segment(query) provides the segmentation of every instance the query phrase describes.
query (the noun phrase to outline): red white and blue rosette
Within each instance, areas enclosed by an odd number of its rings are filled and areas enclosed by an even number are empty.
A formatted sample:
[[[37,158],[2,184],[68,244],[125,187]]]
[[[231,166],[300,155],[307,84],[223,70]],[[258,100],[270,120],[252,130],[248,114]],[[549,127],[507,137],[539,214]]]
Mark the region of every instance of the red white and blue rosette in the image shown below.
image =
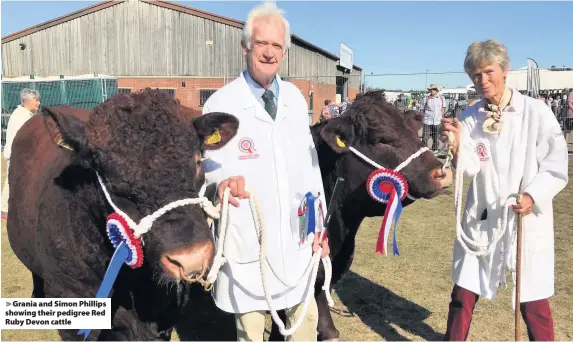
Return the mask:
[[[399,250],[397,244],[396,234],[398,221],[402,211],[402,206],[401,201],[408,195],[408,187],[406,179],[399,173],[393,170],[387,169],[379,169],[372,172],[369,176],[366,184],[369,195],[375,200],[381,203],[386,204],[386,208],[383,221],[380,230],[376,248],[376,252],[387,256],[387,251],[388,235],[393,225],[394,227],[393,242],[393,255],[399,255]]]
[[[144,259],[142,247],[140,239],[134,236],[133,231],[129,227],[126,220],[120,215],[116,213],[112,213],[107,217],[106,228],[108,236],[115,249],[119,246],[121,242],[125,242],[126,248],[127,246],[130,252],[125,262],[129,266],[134,269],[141,267]]]
[[[400,200],[402,200],[408,195],[408,185],[406,179],[399,173],[390,169],[379,169],[372,172],[369,176],[367,182],[367,189],[370,196],[375,200],[384,204],[388,203],[392,189],[395,189]]]
[[[143,252],[140,238],[135,237],[127,222],[122,216],[117,213],[112,213],[107,217],[106,228],[107,234],[115,249],[114,253],[110,260],[102,282],[96,294],[95,298],[107,298],[124,263],[134,269],[141,267],[143,263]],[[80,329],[77,335],[83,335],[84,342],[91,333],[91,329]]]

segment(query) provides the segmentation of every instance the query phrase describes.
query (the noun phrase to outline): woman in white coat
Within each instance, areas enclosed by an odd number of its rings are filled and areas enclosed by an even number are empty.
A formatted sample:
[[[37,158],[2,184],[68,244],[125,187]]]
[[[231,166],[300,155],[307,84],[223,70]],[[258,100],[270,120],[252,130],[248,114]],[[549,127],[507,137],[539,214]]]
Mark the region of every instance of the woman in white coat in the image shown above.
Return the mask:
[[[38,111],[40,104],[40,95],[38,91],[31,89],[25,88],[20,91],[20,103],[10,116],[7,128],[6,138],[6,142],[3,153],[6,160],[6,175],[2,190],[2,215],[7,214],[8,210],[9,187],[8,180],[9,165],[11,156],[12,144],[17,133],[24,124],[33,116],[34,112]]]
[[[265,312],[271,308],[276,310],[285,309],[287,318],[286,328],[292,328],[294,322],[301,323],[288,340],[317,340],[318,311],[314,297],[314,287],[309,285],[309,272],[305,272],[314,251],[318,251],[318,230],[312,235],[302,231],[299,209],[307,193],[316,196],[314,209],[321,201],[324,214],[326,209],[322,180],[316,151],[309,127],[307,104],[300,91],[293,84],[280,80],[277,72],[290,43],[289,24],[273,3],[265,3],[250,12],[244,28],[242,43],[248,66],[238,78],[213,94],[203,108],[203,112],[226,112],[236,116],[240,123],[236,136],[222,149],[205,152],[208,159],[204,164],[207,182],[218,184],[220,199],[226,188],[230,188],[229,225],[224,238],[223,256],[226,260],[218,272],[213,292],[215,303],[222,310],[235,314],[238,340],[262,340],[265,328]],[[265,249],[270,268],[265,264],[268,292],[264,290],[260,267],[260,245],[250,206],[249,192],[255,193],[260,205],[266,237]],[[328,255],[328,240],[323,240],[323,256]],[[309,290],[310,300],[305,313],[303,303]],[[265,293],[273,297],[268,304]]]
[[[463,217],[457,226],[458,232],[454,247],[452,278],[455,284],[451,296],[445,340],[467,340],[474,307],[480,295],[493,300],[500,285],[505,286],[505,269],[515,272],[515,213],[523,214],[523,233],[520,308],[531,340],[554,340],[553,322],[548,300],[554,293],[553,199],[568,183],[568,156],[566,143],[559,125],[550,108],[540,101],[523,95],[504,84],[509,70],[509,60],[506,47],[495,40],[473,42],[468,48],[464,64],[465,70],[483,99],[466,109],[458,120],[444,119],[442,139],[449,142],[454,154],[454,162],[458,173],[473,177]],[[519,204],[510,205],[518,192],[523,179],[523,197]],[[453,132],[453,139],[447,137],[448,132]],[[481,248],[471,244],[482,244]],[[462,237],[462,231],[468,238]]]

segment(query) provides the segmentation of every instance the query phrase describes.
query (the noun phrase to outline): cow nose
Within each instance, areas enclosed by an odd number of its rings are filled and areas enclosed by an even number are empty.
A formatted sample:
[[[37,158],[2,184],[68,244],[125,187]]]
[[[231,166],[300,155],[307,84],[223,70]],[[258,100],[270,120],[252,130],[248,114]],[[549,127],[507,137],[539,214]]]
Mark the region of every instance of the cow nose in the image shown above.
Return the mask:
[[[430,171],[430,180],[437,190],[449,187],[452,183],[453,179],[453,174],[452,170],[447,168],[445,169],[441,168],[435,168]]]
[[[210,241],[206,241],[200,243],[194,244],[189,247],[165,253],[160,257],[160,265],[165,272],[174,279],[179,280],[185,279],[186,280],[200,278],[208,267],[212,259],[214,250],[214,244]]]

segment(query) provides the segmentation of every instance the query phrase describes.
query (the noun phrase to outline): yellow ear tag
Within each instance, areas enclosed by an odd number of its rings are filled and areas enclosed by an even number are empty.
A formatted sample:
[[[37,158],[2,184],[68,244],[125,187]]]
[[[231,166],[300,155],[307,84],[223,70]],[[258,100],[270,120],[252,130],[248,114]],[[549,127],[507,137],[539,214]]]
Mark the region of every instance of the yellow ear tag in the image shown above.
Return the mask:
[[[336,139],[337,143],[339,147],[346,147],[346,146],[342,141],[338,135],[337,134]]]
[[[208,144],[215,144],[221,141],[222,139],[218,129],[213,133],[205,139],[205,143]]]
[[[60,146],[69,150],[73,151],[73,149],[69,145],[65,143],[61,137],[60,137],[57,143]]]

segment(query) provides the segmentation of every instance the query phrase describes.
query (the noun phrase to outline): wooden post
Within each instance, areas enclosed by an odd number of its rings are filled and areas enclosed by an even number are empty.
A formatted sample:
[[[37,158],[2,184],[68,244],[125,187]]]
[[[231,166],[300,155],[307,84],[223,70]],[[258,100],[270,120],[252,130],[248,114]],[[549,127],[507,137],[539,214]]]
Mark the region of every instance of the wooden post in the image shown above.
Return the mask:
[[[522,243],[522,236],[523,214],[517,214],[517,228],[516,269],[516,284],[515,307],[515,341],[521,341],[520,320],[520,302],[521,280],[521,265]],[[523,178],[520,183],[518,196],[517,201],[518,205],[521,202],[523,194],[522,192]]]

